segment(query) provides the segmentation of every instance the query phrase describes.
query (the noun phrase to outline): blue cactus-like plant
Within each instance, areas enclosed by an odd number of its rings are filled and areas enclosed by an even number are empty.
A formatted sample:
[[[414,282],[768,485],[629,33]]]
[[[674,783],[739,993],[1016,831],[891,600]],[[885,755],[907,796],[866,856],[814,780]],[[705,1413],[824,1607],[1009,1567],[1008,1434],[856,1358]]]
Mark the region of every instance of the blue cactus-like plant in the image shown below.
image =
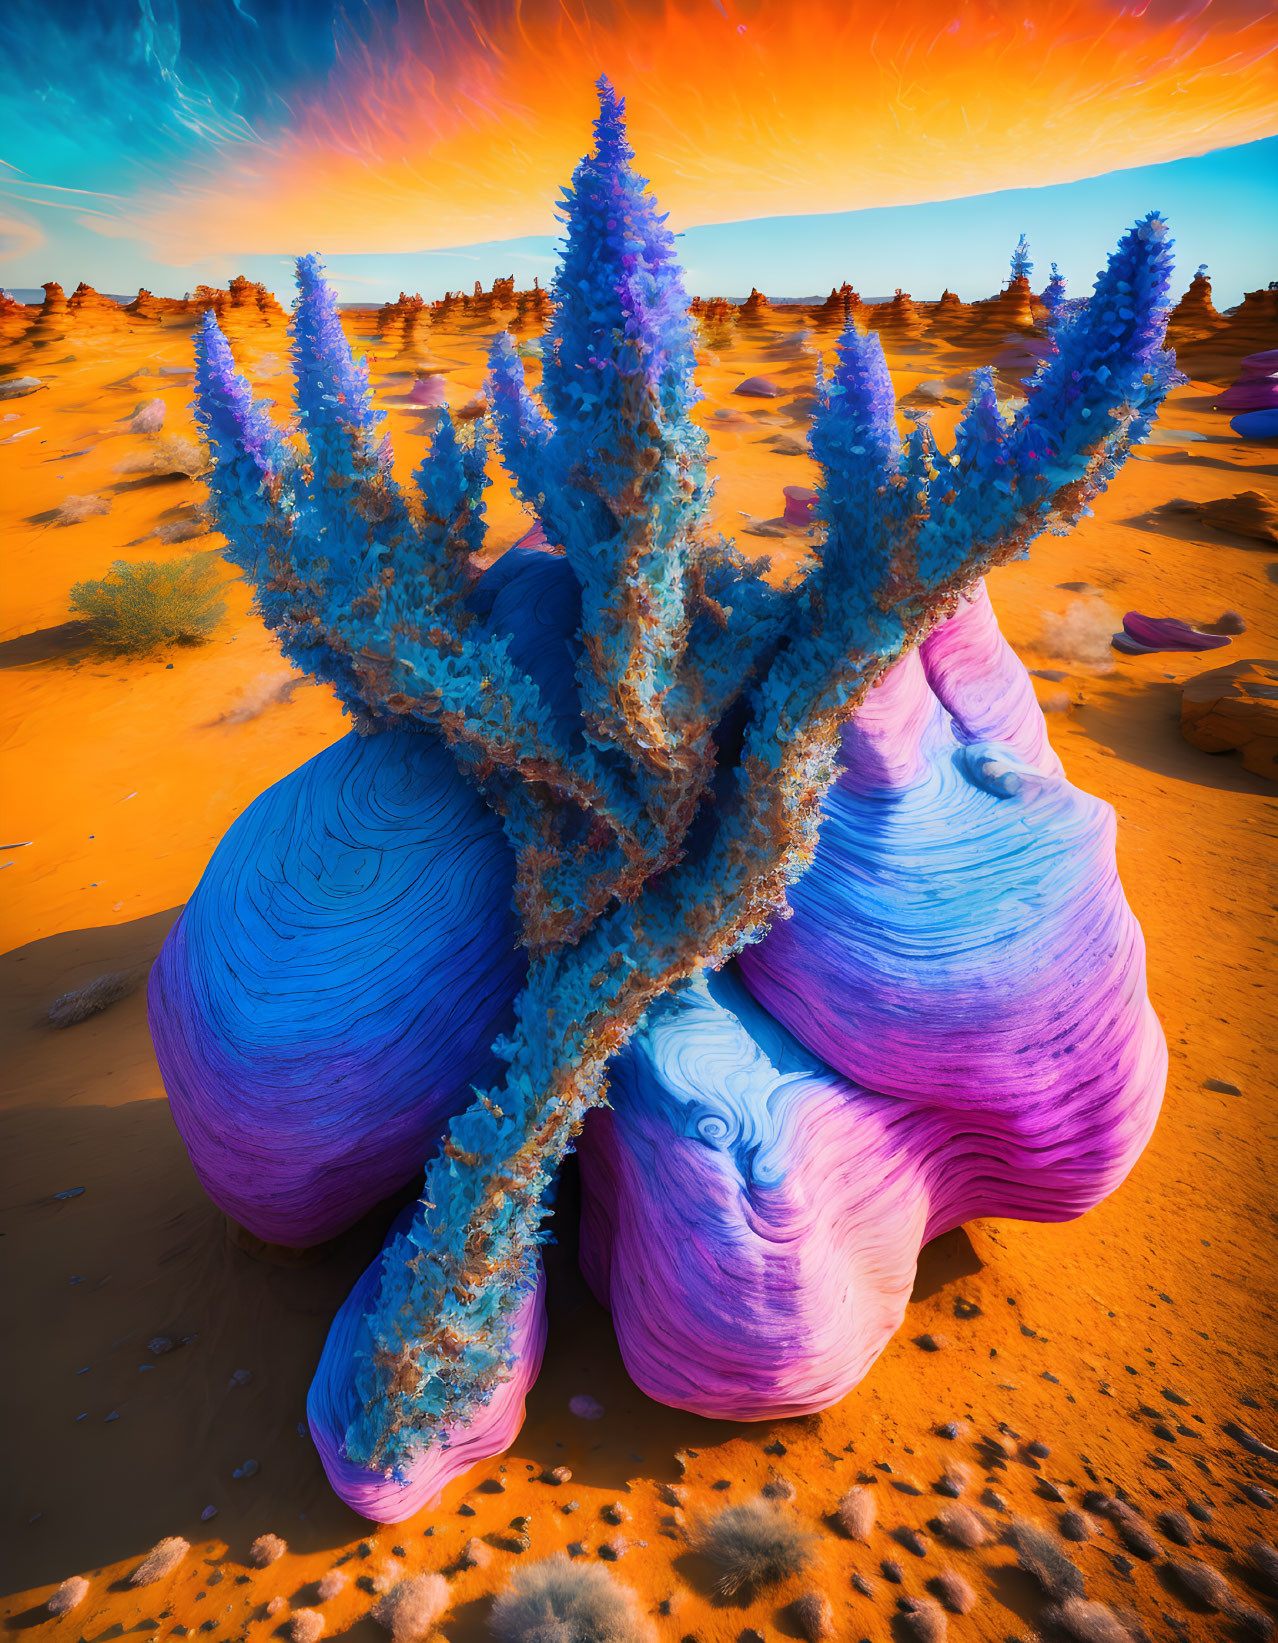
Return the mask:
[[[621,102],[604,80],[593,147],[563,198],[565,237],[538,395],[509,336],[493,344],[489,390],[501,460],[581,590],[573,716],[565,716],[467,600],[473,556],[483,542],[486,429],[462,439],[445,415],[410,491],[397,487],[361,365],[354,362],[316,260],[302,258],[294,328],[295,424],[278,430],[240,375],[211,315],[199,337],[199,416],[214,458],[210,497],[231,556],[257,588],[261,611],[292,661],[333,684],[370,731],[409,721],[441,735],[499,813],[516,856],[516,902],[530,965],[511,1034],[496,1047],[506,1074],[448,1126],[413,1217],[384,1249],[355,1376],[360,1411],[344,1435],[352,1462],[396,1473],[484,1403],[510,1372],[511,1324],[533,1281],[548,1188],[587,1111],[605,1095],[608,1064],[655,1001],[762,935],[811,859],[844,725],[879,676],[945,612],[965,585],[1083,510],[1148,425],[1173,373],[1160,339],[1171,263],[1165,224],[1152,214],[1123,238],[1084,309],[1063,321],[1023,408],[1009,420],[988,373],[980,374],[951,450],[943,453],[920,418],[903,444],[880,340],[849,323],[818,386],[812,435],[823,537],[809,564],[781,588],[709,528],[705,438],[689,415],[696,397],[691,332],[671,235],[632,159]]]
[[[1065,300],[1066,280],[1060,273],[1057,265],[1054,261],[1051,265],[1051,277],[1042,294],[1042,302],[1048,313],[1049,321],[1054,321],[1058,315]]]
[[[1022,233],[1010,259],[1010,268],[1013,279],[1029,279],[1033,270],[1033,263],[1030,257],[1029,245],[1026,236]]]

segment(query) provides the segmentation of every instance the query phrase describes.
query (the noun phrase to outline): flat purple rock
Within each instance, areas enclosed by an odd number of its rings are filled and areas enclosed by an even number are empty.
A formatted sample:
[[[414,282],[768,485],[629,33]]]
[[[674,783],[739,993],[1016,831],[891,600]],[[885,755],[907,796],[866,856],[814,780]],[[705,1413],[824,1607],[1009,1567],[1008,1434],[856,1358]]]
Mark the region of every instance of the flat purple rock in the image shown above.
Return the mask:
[[[737,394],[753,397],[774,398],[783,397],[787,391],[783,386],[764,376],[755,376],[743,380],[733,392]]]
[[[1167,650],[1197,652],[1219,649],[1229,645],[1232,640],[1227,636],[1199,632],[1180,620],[1171,618],[1152,618],[1130,610],[1123,617],[1123,628],[1129,638],[1150,650]]]

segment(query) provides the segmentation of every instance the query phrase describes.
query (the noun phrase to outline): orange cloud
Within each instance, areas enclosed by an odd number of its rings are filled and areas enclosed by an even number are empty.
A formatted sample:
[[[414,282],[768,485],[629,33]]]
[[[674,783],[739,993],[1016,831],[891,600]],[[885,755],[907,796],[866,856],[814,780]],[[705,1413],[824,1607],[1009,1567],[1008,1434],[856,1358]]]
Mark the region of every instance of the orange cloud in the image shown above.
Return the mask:
[[[428,4],[345,56],[321,100],[299,109],[290,130],[232,146],[216,174],[188,175],[141,201],[137,229],[165,261],[187,263],[231,246],[237,253],[414,251],[552,231],[552,201],[588,144],[596,75],[606,72],[625,96],[638,160],[677,225],[948,199],[1003,188],[1051,184],[1251,141],[1278,131],[1278,13],[1243,0],[1126,6],[1118,0],[1062,0],[1051,5],[976,3],[871,5],[862,0],[514,0],[442,14]]]

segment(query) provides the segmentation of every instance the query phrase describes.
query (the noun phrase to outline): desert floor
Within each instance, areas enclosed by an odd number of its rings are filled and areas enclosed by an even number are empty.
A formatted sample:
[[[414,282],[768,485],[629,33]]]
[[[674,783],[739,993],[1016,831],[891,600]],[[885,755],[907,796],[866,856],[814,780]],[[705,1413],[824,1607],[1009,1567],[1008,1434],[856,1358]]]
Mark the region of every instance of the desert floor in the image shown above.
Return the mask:
[[[833,1601],[839,1639],[903,1637],[895,1603],[950,1565],[975,1587],[977,1607],[948,1623],[960,1642],[1037,1635],[1045,1599],[1007,1545],[905,1552],[891,1531],[924,1526],[945,1501],[932,1490],[946,1462],[970,1468],[972,1502],[992,1486],[1012,1513],[1053,1524],[1087,1489],[1124,1490],[1145,1515],[1203,1500],[1213,1513],[1189,1555],[1165,1540],[1153,1562],[1128,1553],[1111,1523],[1071,1550],[1092,1597],[1137,1611],[1151,1639],[1236,1635],[1179,1586],[1166,1560],[1196,1554],[1225,1573],[1245,1601],[1270,1606],[1243,1572],[1243,1547],[1278,1519],[1240,1486],[1278,1487],[1277,1469],[1222,1430],[1234,1422],[1277,1442],[1274,1195],[1273,784],[1181,739],[1182,681],[1234,658],[1278,656],[1278,548],[1218,531],[1164,505],[1278,490],[1276,446],[1240,442],[1212,403],[1242,353],[1185,352],[1191,383],[1172,392],[1157,441],[1140,448],[1083,526],[990,579],[1000,621],[1037,681],[1068,777],[1118,811],[1120,873],[1147,940],[1150,991],[1172,1053],[1165,1109],[1152,1143],[1124,1188],[1081,1221],[1056,1226],[980,1221],[925,1248],[907,1321],[860,1387],[824,1415],[757,1426],[717,1424],[648,1402],[627,1380],[608,1323],[573,1270],[569,1206],[553,1253],[550,1348],[516,1445],[447,1490],[438,1507],[392,1529],[360,1521],[331,1494],[303,1423],[306,1388],[332,1313],[377,1247],[390,1210],[294,1265],[246,1252],[199,1187],[168,1115],[139,992],[65,1031],[45,1020],[52,1000],[100,975],[150,962],[227,826],[263,789],[344,732],[340,712],[325,690],[293,679],[227,568],[228,617],[207,645],[134,662],[97,655],[69,622],[68,589],[120,558],[170,558],[217,547],[207,533],[168,543],[154,533],[196,514],[202,481],[165,473],[171,437],[191,439],[190,324],[101,325],[8,358],[48,386],[0,406],[0,514],[7,547],[3,619],[4,749],[4,1100],[5,1625],[54,1639],[273,1637],[336,1564],[351,1580],[324,1608],[328,1633],[373,1640],[372,1595],[407,1572],[451,1569],[463,1544],[529,1517],[530,1562],[580,1539],[590,1551],[618,1532],[600,1513],[621,1502],[627,1548],[614,1573],[637,1590],[664,1638],[729,1643],[746,1629],[799,1637],[789,1602],[814,1583]],[[783,485],[812,483],[803,446],[813,349],[833,342],[781,321],[708,348],[700,373],[717,472],[719,522],[731,533],[781,514]],[[685,1532],[716,1505],[753,1497],[775,1472],[794,1484],[794,1509],[821,1534],[819,1572],[744,1605],[717,1602]],[[1119,656],[1106,646],[1126,609],[1208,623],[1232,608],[1248,626],[1225,654]],[[483,1636],[490,1599],[520,1555],[496,1549],[489,1567],[456,1573],[442,1633],[453,1643]],[[899,391],[959,376],[974,356],[939,338],[889,351]],[[484,334],[458,329],[431,340],[456,404],[482,387]],[[234,339],[254,378],[286,399],[287,335],[263,324]],[[876,1489],[879,1527],[869,1546],[839,1537],[825,1518],[858,1478]],[[179,1571],[157,1586],[130,1588],[126,1577],[156,1540],[174,1534],[192,1542]],[[353,317],[383,399],[403,394],[405,363]],[[528,523],[500,482],[489,494],[492,548],[512,543]],[[401,471],[421,460],[423,437],[414,412],[388,409]],[[90,1596],[66,1619],[49,1619],[43,1601],[70,1574],[88,1577]],[[288,1554],[263,1571],[249,1567],[249,1542],[267,1530],[287,1539]],[[123,429],[138,404],[160,398],[168,410],[162,437]],[[56,512],[69,495],[106,498],[110,511],[63,525]],[[738,381],[762,370],[788,390],[772,401],[733,396]],[[948,381],[934,425],[945,442],[960,397]],[[658,1490],[681,1480],[689,1492],[681,1524]],[[593,1422],[572,1415],[568,1400],[584,1392],[605,1407]],[[743,545],[791,553],[798,538],[743,535]],[[887,1557],[905,1566],[902,1587],[878,1576]],[[185,1343],[157,1358],[146,1344],[160,1334]],[[873,1598],[852,1589],[854,1569],[874,1578]],[[557,1465],[573,1472],[565,1486],[538,1480]]]

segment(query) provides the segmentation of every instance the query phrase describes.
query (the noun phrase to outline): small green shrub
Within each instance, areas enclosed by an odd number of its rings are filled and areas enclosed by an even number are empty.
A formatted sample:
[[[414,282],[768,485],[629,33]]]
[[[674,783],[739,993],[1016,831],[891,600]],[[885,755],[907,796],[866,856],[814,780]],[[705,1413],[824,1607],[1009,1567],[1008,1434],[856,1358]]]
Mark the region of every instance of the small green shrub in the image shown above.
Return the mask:
[[[95,640],[110,650],[133,655],[144,655],[171,644],[193,645],[206,641],[227,612],[215,553],[175,561],[115,562],[103,580],[77,583],[70,592],[71,610],[89,621]]]

